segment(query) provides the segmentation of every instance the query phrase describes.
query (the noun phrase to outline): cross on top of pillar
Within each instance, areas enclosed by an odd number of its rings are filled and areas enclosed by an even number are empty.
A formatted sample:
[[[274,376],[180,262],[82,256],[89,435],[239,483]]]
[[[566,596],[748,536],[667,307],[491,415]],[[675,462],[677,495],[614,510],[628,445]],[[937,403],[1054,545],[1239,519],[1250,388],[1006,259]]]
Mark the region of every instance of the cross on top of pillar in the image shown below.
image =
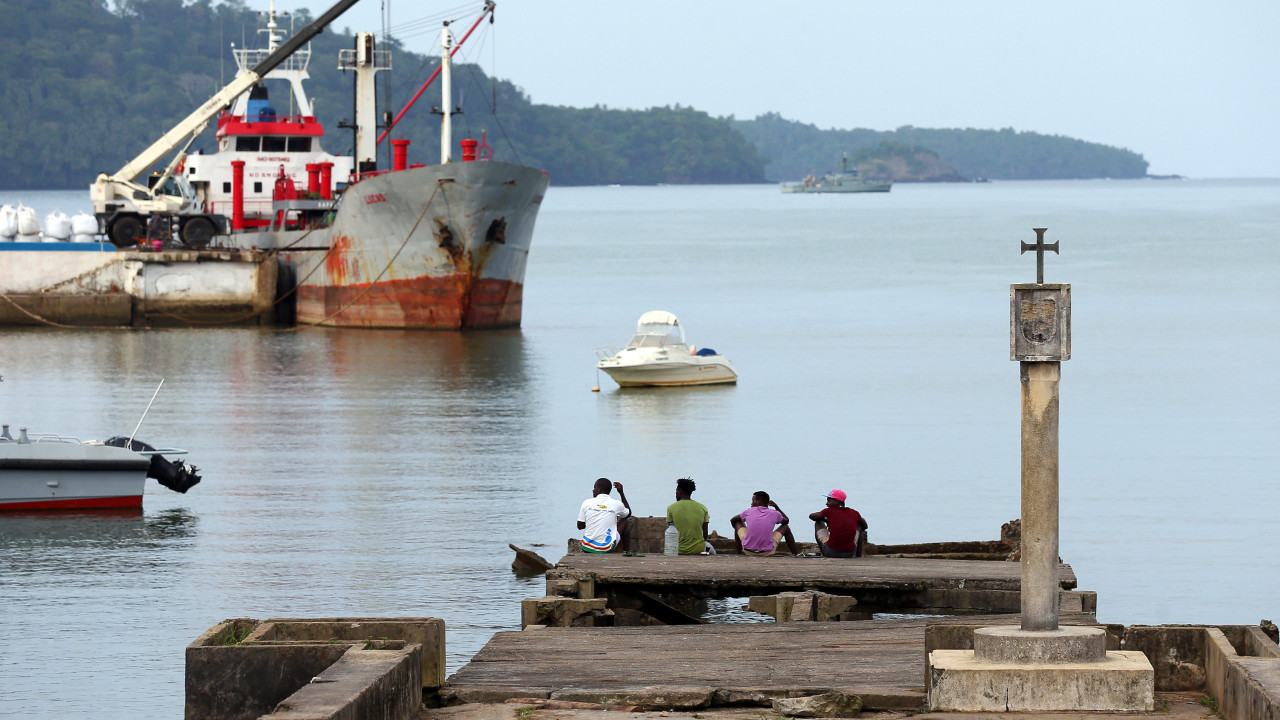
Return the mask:
[[[1037,284],[1044,284],[1044,255],[1045,251],[1051,251],[1059,255],[1059,243],[1046,244],[1044,241],[1044,234],[1048,228],[1032,228],[1036,234],[1037,238],[1035,245],[1024,242],[1021,243],[1021,255],[1031,250],[1036,251],[1037,261]]]

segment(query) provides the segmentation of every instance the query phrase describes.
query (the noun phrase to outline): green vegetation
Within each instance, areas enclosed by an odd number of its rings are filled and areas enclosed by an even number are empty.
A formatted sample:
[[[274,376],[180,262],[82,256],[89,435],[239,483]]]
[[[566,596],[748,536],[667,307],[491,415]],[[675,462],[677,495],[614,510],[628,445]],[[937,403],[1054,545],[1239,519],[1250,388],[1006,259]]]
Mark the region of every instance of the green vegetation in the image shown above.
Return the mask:
[[[241,645],[246,638],[252,633],[256,626],[254,623],[237,621],[229,628],[221,632],[213,639],[211,644],[217,646],[236,646]]]
[[[694,183],[744,183],[795,179],[836,169],[843,151],[868,170],[901,179],[946,180],[979,177],[998,179],[1142,177],[1148,164],[1136,153],[1061,137],[1008,130],[824,130],[769,114],[747,121],[713,117],[694,108],[677,106],[635,110],[537,105],[512,82],[489,78],[477,66],[462,64],[455,68],[455,103],[465,109],[455,122],[455,138],[487,136],[494,158],[547,169],[555,185]],[[80,0],[0,0],[0,64],[7,74],[0,88],[0,188],[86,188],[99,172],[115,172],[203,102],[235,74],[229,44],[255,46],[259,2],[250,7],[244,0]],[[333,70],[339,49],[353,47],[353,34],[332,27],[313,41],[309,92],[326,132],[325,149],[347,155],[353,136],[338,123],[351,117],[352,77]],[[436,82],[392,134],[412,141],[410,162],[433,162],[438,155],[438,118],[429,111],[441,102]],[[399,110],[439,61],[412,53],[391,42],[396,72],[389,77],[391,107]],[[207,152],[216,149],[211,126],[193,148]],[[270,87],[274,105],[285,105],[283,87]],[[304,9],[293,20],[299,29],[312,19]]]
[[[866,129],[840,130],[820,130],[816,126],[788,120],[773,112],[750,120],[735,121],[733,126],[770,160],[765,169],[765,177],[772,181],[797,179],[807,174],[825,172],[837,166],[842,152],[848,152],[851,159],[866,151],[913,155],[925,149],[963,177],[1012,180],[1031,179],[1140,178],[1146,175],[1148,164],[1138,153],[1070,138],[1014,130],[930,129],[905,126],[894,131],[878,131]]]

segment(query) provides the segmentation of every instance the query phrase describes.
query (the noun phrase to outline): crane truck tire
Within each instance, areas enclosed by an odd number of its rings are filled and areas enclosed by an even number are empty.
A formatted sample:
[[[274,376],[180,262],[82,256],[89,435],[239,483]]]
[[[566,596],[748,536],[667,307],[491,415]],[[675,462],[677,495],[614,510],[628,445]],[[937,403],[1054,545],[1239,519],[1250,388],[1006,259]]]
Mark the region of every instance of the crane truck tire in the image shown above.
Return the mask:
[[[136,248],[139,242],[145,239],[146,235],[145,226],[141,218],[136,215],[120,215],[111,221],[107,229],[108,236],[113,245],[121,249],[131,249]]]
[[[194,216],[183,221],[180,229],[182,241],[191,248],[203,248],[209,245],[216,231],[215,223],[209,218],[202,216]]]

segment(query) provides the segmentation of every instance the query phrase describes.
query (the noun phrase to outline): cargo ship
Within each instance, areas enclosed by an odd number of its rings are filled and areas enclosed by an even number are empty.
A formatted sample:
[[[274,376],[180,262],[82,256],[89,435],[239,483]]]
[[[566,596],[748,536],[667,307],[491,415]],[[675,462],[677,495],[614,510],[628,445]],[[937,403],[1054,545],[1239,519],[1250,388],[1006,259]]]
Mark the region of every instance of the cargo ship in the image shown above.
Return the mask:
[[[96,213],[108,237],[120,248],[134,245],[151,217],[160,214],[188,246],[218,245],[275,252],[279,262],[278,298],[297,324],[368,328],[477,329],[519,327],[522,318],[524,276],[537,213],[550,180],[545,171],[495,160],[485,140],[464,139],[455,146],[452,135],[451,57],[486,17],[492,22],[494,2],[486,2],[478,18],[456,46],[448,23],[441,31],[441,66],[414,99],[439,75],[443,99],[439,164],[408,164],[408,141],[392,139],[393,167],[378,168],[377,149],[407,109],[379,136],[374,77],[391,66],[389,51],[377,49],[372,33],[357,33],[355,47],[341,51],[339,68],[354,71],[355,136],[353,156],[330,155],[320,144],[325,135],[305,91],[309,53],[302,45],[355,2],[342,0],[313,24],[286,40],[271,4],[262,49],[236,49],[237,78],[115,175],[102,175],[91,188]],[[185,151],[216,115],[218,150],[205,154]],[[142,188],[138,175],[185,142],[186,146]]]
[[[355,74],[355,156],[344,159],[323,158],[313,117],[282,123],[279,117],[264,124],[252,96],[239,99],[219,125],[221,153],[199,158],[198,168],[211,163],[232,166],[232,178],[206,186],[206,194],[217,207],[231,206],[232,245],[278,250],[282,275],[278,291],[291,297],[297,324],[371,328],[478,329],[518,327],[522,317],[524,276],[537,213],[549,183],[548,174],[537,169],[493,160],[487,143],[469,138],[460,142],[461,156],[456,158],[451,129],[452,101],[442,101],[441,158],[437,165],[408,164],[408,141],[392,140],[395,158],[389,170],[377,167],[377,126],[374,87],[375,74],[390,68],[390,54],[375,48],[372,34],[357,33],[355,48],[343,52],[338,66]],[[296,108],[309,107],[300,75],[306,70],[295,65],[273,69],[266,77],[286,80]],[[458,50],[448,25],[441,30],[442,57],[439,72],[443,98],[451,98],[451,55]],[[221,158],[233,142],[250,146],[261,137],[258,153],[226,163]],[[236,54],[242,72],[259,59],[248,51]],[[495,9],[489,2],[466,36]],[[260,52],[274,52],[278,37]],[[266,193],[271,194],[269,210],[262,212]]]

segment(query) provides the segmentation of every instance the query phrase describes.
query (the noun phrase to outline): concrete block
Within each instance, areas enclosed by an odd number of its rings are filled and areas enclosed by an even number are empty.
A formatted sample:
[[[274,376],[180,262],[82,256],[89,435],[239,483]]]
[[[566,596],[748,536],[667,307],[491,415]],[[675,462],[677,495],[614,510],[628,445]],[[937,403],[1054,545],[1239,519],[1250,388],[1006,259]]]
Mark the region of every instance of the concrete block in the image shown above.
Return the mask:
[[[840,614],[847,612],[857,604],[857,598],[814,591],[785,592],[767,596],[751,596],[748,601],[749,610],[774,617],[779,622],[806,621],[826,621],[837,620]]]
[[[291,643],[246,645],[240,640],[259,624],[256,620],[239,619],[226,621],[210,628],[186,648],[185,720],[251,720],[269,712],[279,703],[336,662],[351,648],[349,644]]]
[[[399,643],[401,647],[393,649],[350,649],[338,661],[279,704],[269,716],[270,720],[361,720],[375,717],[384,720],[413,720],[422,702],[421,666],[422,646],[416,643]]]
[[[807,622],[813,619],[815,600],[812,593],[804,592],[799,593],[795,593],[792,602],[790,617],[785,619],[789,621],[798,621]]]
[[[1026,631],[1017,626],[982,627],[973,633],[974,657],[981,662],[1001,664],[1097,663],[1105,660],[1106,648],[1106,634],[1103,629],[1090,627],[1061,627],[1056,630],[1044,631]]]
[[[851,596],[837,595],[819,592],[812,592],[815,601],[813,607],[814,611],[813,620],[818,621],[829,621],[837,619],[839,615],[848,611],[857,605],[857,599]]]
[[[398,640],[420,644],[422,648],[422,688],[436,688],[443,685],[445,677],[446,629],[443,619],[427,617],[406,617],[402,618],[273,618],[267,620],[244,641],[250,643],[259,641],[362,642],[379,639]]]
[[[1220,716],[1227,720],[1280,720],[1280,659],[1273,657],[1240,657],[1221,629],[1208,627],[1205,631],[1206,643],[1206,684],[1209,694],[1218,699]]]
[[[930,655],[931,674],[928,693],[929,711],[985,712],[1109,711],[1116,712],[1151,711],[1154,706],[1154,672],[1143,653],[1129,651],[1108,652],[1103,663],[1060,663],[1036,665],[993,664],[976,661],[971,651],[935,650]]]
[[[648,554],[662,554],[664,547],[664,533],[667,527],[665,516],[659,517],[649,516],[647,517],[632,517],[629,521],[628,541],[630,549],[637,552]]]
[[[1233,660],[1233,701],[1231,710],[1233,717],[1254,720],[1280,720],[1280,661],[1275,658],[1242,657]],[[1223,717],[1229,717],[1224,708]]]
[[[543,625],[555,627],[567,627],[577,625],[592,626],[592,615],[606,612],[607,598],[574,598],[559,596],[548,596],[541,598],[523,599],[521,606],[521,628],[533,625]]]
[[[1280,647],[1259,627],[1251,627],[1246,628],[1244,641],[1245,655],[1256,657],[1280,658]]]
[[[1204,689],[1206,681],[1205,659],[1206,647],[1206,628],[1198,626],[1131,626],[1125,630],[1123,641],[1124,649],[1144,652],[1152,664],[1155,674],[1155,686],[1157,691],[1183,691]]]

